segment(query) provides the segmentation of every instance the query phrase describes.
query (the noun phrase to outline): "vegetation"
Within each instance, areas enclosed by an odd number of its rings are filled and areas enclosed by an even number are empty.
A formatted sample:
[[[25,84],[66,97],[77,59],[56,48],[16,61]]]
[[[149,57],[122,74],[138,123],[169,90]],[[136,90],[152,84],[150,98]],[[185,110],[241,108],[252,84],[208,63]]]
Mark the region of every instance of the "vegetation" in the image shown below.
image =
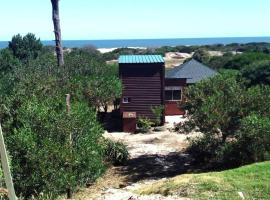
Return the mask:
[[[102,146],[104,153],[106,161],[107,161],[115,165],[122,165],[126,163],[128,159],[129,155],[126,145],[120,142],[115,142],[111,140],[107,139],[103,139],[102,142]]]
[[[209,64],[208,59],[215,59],[216,62],[219,62],[219,58],[224,56],[217,56],[211,57],[209,58],[206,51],[218,51],[223,52],[227,59],[228,57],[232,58],[233,57],[235,53],[258,53],[269,54],[270,52],[270,44],[268,43],[253,43],[241,44],[233,43],[231,44],[226,45],[220,44],[212,45],[190,46],[186,46],[182,45],[173,47],[169,46],[166,46],[154,48],[141,49],[127,48],[121,48],[114,50],[114,51],[103,54],[105,60],[109,61],[110,60],[114,60],[118,59],[119,55],[123,55],[136,54],[138,55],[143,54],[156,54],[163,55],[163,56],[168,52],[180,52],[184,53],[203,52],[204,55],[206,55],[206,60]],[[219,65],[215,65],[219,68],[222,68],[223,64],[222,66]]]
[[[40,40],[36,38],[34,34],[29,33],[23,37],[19,34],[12,37],[12,39],[9,43],[8,49],[11,51],[16,58],[25,63],[32,59],[36,59],[40,52],[42,48],[42,45]]]
[[[153,125],[153,123],[149,118],[143,117],[139,117],[137,121],[137,125],[140,130],[140,132],[146,133],[150,130],[152,125]]]
[[[270,86],[258,86],[246,87],[246,82],[239,72],[231,71],[216,76],[208,80],[203,81],[189,88],[187,92],[187,101],[184,107],[189,111],[190,119],[189,125],[195,125],[204,135],[192,140],[188,150],[196,156],[196,160],[217,166],[236,166],[253,162],[262,161],[269,159],[269,141],[267,127],[267,122],[269,121],[270,111],[267,106],[270,102]],[[253,145],[247,145],[252,141]]]
[[[0,121],[3,126],[5,137],[12,161],[12,169],[17,195],[28,198],[42,194],[53,199],[58,195],[64,193],[69,189],[76,190],[76,188],[92,182],[102,174],[106,167],[104,162],[106,159],[103,147],[100,141],[104,131],[97,119],[97,108],[96,99],[103,103],[110,103],[116,95],[111,95],[109,101],[107,96],[102,96],[98,93],[91,94],[93,99],[89,98],[88,91],[95,91],[93,83],[100,79],[98,87],[104,91],[119,94],[120,82],[116,75],[115,69],[111,66],[107,66],[100,56],[94,53],[92,54],[84,50],[75,50],[65,55],[66,59],[65,65],[59,69],[54,55],[51,50],[43,47],[39,50],[25,54],[17,53],[16,48],[27,49],[28,43],[21,43],[12,49],[8,48],[0,51],[0,67],[1,71],[0,84]],[[115,143],[114,159],[120,162],[125,160],[125,147]],[[67,111],[65,98],[67,94],[71,94],[70,112]],[[31,44],[40,42],[33,36]]]
[[[155,121],[155,125],[158,126],[162,123],[161,122],[164,110],[164,106],[153,106],[152,105],[151,110],[155,116],[156,117]]]
[[[198,199],[202,200],[211,199],[221,200],[230,199],[234,200],[241,199],[241,195],[243,195],[245,199],[269,199],[270,197],[269,183],[270,175],[270,167],[269,169],[270,162],[260,163],[254,164],[236,169],[219,172],[206,173],[196,174],[188,174],[177,176],[173,178],[167,180],[163,180],[153,184],[149,186],[143,186],[140,190],[136,191],[141,194],[159,194],[166,195],[175,194],[179,196],[194,199]]]

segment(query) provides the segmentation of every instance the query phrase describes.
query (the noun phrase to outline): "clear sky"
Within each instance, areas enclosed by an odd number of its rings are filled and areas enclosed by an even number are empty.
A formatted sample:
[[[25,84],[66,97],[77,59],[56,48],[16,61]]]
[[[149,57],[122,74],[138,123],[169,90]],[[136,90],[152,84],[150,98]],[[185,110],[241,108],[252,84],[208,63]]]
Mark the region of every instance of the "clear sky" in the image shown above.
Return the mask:
[[[60,6],[61,24],[63,39],[113,39],[168,38],[220,37],[262,36],[270,36],[270,0],[60,0]],[[10,40],[13,35],[19,33],[24,35],[29,32],[34,33],[43,40],[51,40],[54,38],[53,31],[53,26],[51,18],[51,4],[50,0],[0,0],[0,40]]]

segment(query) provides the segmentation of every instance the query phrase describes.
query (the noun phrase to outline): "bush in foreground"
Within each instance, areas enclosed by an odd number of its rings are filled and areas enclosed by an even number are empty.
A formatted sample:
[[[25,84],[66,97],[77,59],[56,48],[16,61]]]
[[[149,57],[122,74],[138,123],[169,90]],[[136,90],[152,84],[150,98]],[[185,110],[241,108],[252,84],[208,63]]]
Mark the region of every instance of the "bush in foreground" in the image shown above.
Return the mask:
[[[95,75],[100,76],[104,63],[89,55],[88,56],[79,52],[74,52],[66,56],[67,60],[65,67],[57,69],[54,55],[50,53],[46,53],[37,57],[35,60],[29,60],[27,63],[16,66],[7,71],[6,76],[0,77],[0,118],[4,131],[8,149],[11,155],[15,188],[18,196],[29,198],[33,195],[37,196],[42,193],[47,196],[53,199],[70,189],[74,191],[79,187],[92,182],[102,174],[105,169],[103,149],[99,143],[103,130],[96,119],[96,111],[93,104],[85,97],[84,92],[90,77]],[[71,109],[70,113],[66,112],[66,93],[71,94]]]
[[[196,161],[211,164],[217,167],[219,163],[221,167],[231,166],[238,166],[242,164],[250,163],[258,161],[263,161],[269,158],[270,148],[269,129],[270,109],[268,105],[270,104],[270,86],[257,86],[249,88],[245,87],[246,82],[233,73],[225,73],[199,83],[189,88],[187,94],[187,100],[185,107],[189,112],[190,119],[189,123],[195,125],[203,135],[191,140],[191,144],[188,149],[196,157]]]

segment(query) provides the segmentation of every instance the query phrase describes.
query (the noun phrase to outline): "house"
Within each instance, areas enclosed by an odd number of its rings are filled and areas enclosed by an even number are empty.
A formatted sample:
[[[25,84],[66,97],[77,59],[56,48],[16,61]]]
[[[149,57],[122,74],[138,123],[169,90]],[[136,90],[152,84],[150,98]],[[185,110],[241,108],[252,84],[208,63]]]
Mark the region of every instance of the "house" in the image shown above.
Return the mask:
[[[179,109],[179,104],[181,104],[184,100],[184,95],[183,95],[185,87],[196,83],[204,79],[209,78],[216,75],[217,73],[213,70],[211,69],[207,66],[193,59],[191,59],[191,60],[168,71],[165,76],[165,115],[169,116],[172,115],[181,115],[185,113],[185,111],[181,109]]]
[[[123,125],[124,129],[133,132],[136,121],[139,117],[145,117],[153,120],[157,117],[152,112],[151,108],[157,106],[164,106],[164,113],[161,120],[163,124],[165,120],[165,115],[171,116],[172,115],[181,115],[185,113],[184,111],[178,108],[180,103],[184,101],[184,88],[201,80],[216,75],[215,71],[202,64],[195,60],[191,60],[169,71],[165,74],[165,63],[163,57],[159,55],[123,55],[119,57],[119,76],[122,81],[123,88],[121,101],[120,102],[120,112],[123,117]]]
[[[164,106],[164,96],[165,64],[162,56],[156,55],[124,55],[119,57],[119,75],[123,85],[122,98],[120,102],[120,112],[123,117],[128,118],[128,116],[137,118],[142,117],[148,118],[152,120],[156,118],[151,109],[152,107],[157,106]],[[126,127],[126,130],[133,130],[134,128],[134,120],[128,120],[124,119],[125,124],[124,122],[123,126]],[[164,116],[162,120],[164,123]],[[133,128],[130,128],[131,125]]]

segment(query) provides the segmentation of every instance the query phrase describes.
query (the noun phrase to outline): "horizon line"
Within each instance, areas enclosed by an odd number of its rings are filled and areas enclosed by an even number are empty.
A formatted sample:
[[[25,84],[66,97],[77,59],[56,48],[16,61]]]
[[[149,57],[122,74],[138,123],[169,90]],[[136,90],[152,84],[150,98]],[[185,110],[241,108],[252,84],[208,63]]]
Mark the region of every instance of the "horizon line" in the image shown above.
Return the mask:
[[[62,39],[62,41],[103,41],[120,40],[164,40],[181,39],[211,39],[226,38],[230,39],[231,38],[270,38],[270,34],[269,36],[229,36],[221,37],[223,36],[207,37],[182,37],[176,38],[178,37],[159,38],[123,38],[125,39],[121,38],[117,39],[118,38],[110,39]],[[46,39],[36,38],[39,39],[42,41],[55,41],[54,39],[48,40],[50,39]],[[8,42],[11,40],[0,40],[0,42]]]

